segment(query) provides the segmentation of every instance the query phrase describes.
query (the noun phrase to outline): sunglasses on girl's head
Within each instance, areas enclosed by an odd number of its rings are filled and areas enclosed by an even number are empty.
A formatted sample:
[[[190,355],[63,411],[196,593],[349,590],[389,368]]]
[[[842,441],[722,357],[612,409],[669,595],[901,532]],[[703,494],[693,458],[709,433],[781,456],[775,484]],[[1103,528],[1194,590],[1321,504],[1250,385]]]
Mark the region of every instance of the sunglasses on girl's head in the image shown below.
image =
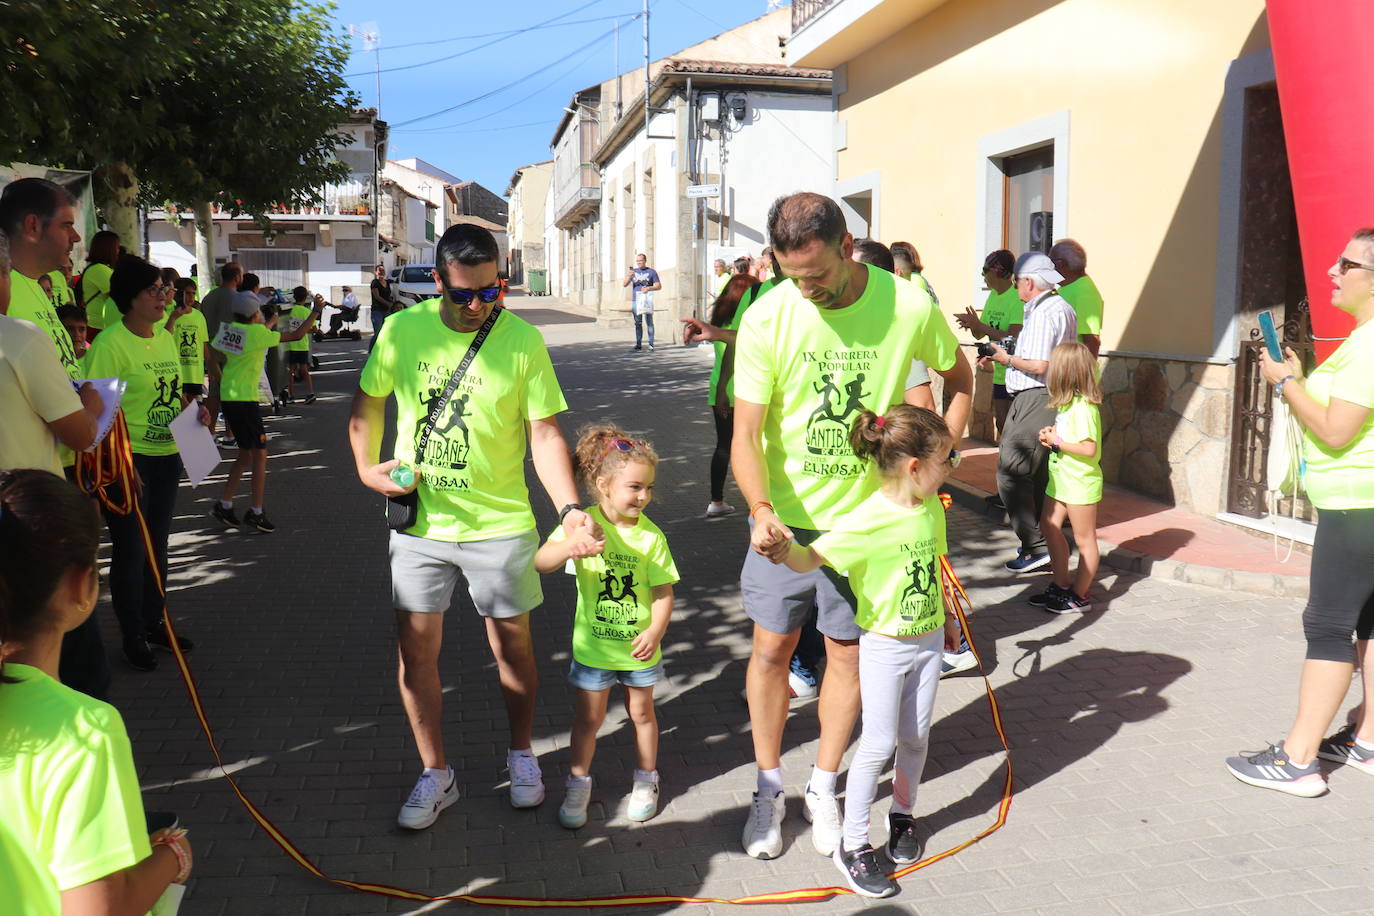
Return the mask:
[[[630,452],[633,448],[632,443],[626,439],[620,438],[608,440],[606,448],[607,452],[616,449],[623,452]]]
[[[461,306],[468,306],[475,297],[488,304],[495,302],[500,298],[504,290],[504,286],[499,283],[494,286],[472,289],[444,286],[445,292],[454,303]]]

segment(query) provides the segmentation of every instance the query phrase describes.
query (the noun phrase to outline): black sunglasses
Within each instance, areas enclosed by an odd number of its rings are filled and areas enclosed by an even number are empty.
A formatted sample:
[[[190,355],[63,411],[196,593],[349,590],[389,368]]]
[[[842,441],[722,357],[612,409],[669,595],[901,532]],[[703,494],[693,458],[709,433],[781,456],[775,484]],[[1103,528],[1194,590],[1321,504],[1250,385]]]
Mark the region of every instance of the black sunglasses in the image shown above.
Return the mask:
[[[484,303],[488,304],[496,302],[501,296],[504,291],[504,285],[499,283],[495,286],[472,289],[444,286],[445,293],[456,305],[465,306],[471,304],[474,298],[478,298]]]
[[[1340,275],[1345,275],[1350,269],[1355,268],[1361,269],[1369,271],[1374,271],[1374,266],[1368,265],[1348,259],[1343,256],[1337,260],[1337,270]]]

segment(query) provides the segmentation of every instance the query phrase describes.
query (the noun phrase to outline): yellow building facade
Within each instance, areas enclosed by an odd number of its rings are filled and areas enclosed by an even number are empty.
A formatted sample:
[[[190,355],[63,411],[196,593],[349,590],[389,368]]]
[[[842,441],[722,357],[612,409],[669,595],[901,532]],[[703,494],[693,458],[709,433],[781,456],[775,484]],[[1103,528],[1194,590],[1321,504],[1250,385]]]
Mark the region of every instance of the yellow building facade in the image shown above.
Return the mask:
[[[1106,437],[1104,465],[1108,478],[1199,512],[1252,514],[1259,481],[1234,458],[1238,445],[1268,447],[1265,424],[1238,416],[1251,382],[1245,367],[1256,311],[1277,308],[1299,328],[1300,271],[1263,0],[795,0],[791,64],[834,69],[837,161],[836,189],[856,234],[914,243],[947,314],[986,298],[978,271],[986,252],[999,248],[1047,250],[1051,241],[1070,236],[1086,247],[1089,271],[1106,302],[1102,334]],[[985,377],[973,434],[991,438]]]

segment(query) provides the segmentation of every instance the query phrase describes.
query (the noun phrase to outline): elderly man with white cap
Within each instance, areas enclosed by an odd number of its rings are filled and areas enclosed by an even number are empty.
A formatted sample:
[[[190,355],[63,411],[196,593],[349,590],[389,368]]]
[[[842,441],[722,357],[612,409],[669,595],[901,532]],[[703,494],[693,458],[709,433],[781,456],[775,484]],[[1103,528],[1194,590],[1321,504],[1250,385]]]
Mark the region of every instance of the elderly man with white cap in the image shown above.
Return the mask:
[[[994,343],[990,359],[1007,367],[1006,388],[1012,402],[1001,436],[997,477],[999,493],[1020,546],[1016,557],[1006,562],[1005,567],[1012,572],[1027,572],[1047,565],[1051,561],[1038,525],[1048,477],[1048,449],[1039,442],[1038,431],[1054,424],[1055,411],[1048,406],[1049,394],[1046,385],[1050,354],[1057,345],[1077,339],[1077,317],[1072,307],[1055,290],[1064,279],[1046,254],[1033,251],[1022,254],[1015,262],[1013,273],[1015,289],[1025,305],[1023,327],[1017,339],[1014,355]]]

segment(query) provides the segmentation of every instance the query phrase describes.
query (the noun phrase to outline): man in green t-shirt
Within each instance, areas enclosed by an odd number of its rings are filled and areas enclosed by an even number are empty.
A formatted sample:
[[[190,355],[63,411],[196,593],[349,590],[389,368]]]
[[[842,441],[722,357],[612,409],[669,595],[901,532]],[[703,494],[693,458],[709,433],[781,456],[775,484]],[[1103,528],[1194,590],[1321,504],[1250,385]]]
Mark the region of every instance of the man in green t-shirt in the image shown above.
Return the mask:
[[[11,258],[11,295],[8,312],[9,317],[32,322],[52,338],[69,376],[74,380],[81,377],[72,342],[56,313],[55,307],[38,282],[41,276],[58,269],[69,259],[72,246],[81,238],[75,227],[75,198],[64,188],[46,179],[26,178],[7,185],[0,199],[0,228],[9,238]]]
[[[1090,350],[1095,358],[1099,354],[1104,307],[1103,299],[1093,280],[1086,273],[1086,252],[1081,244],[1069,237],[1055,242],[1050,251],[1049,256],[1056,269],[1065,278],[1058,288],[1059,295],[1070,304],[1077,316],[1078,339]]]
[[[946,321],[925,289],[852,259],[854,244],[837,203],[819,194],[801,193],[777,199],[768,216],[770,241],[785,281],[755,302],[742,319],[736,342],[733,466],[739,487],[748,503],[753,527],[741,581],[745,609],[754,622],[753,649],[746,680],[758,774],[757,789],[742,839],[747,853],[760,858],[775,858],[782,849],[780,825],[784,812],[780,751],[788,707],[788,664],[813,603],[817,606],[817,627],[826,638],[828,665],[821,692],[821,737],[815,766],[804,796],[815,849],[829,856],[840,839],[840,823],[834,783],[858,713],[857,642],[853,596],[843,581],[820,572],[796,573],[769,560],[786,552],[789,541],[807,544],[872,493],[877,483],[848,445],[849,431],[859,408],[881,412],[907,398],[906,384],[912,361],[918,359],[943,376],[951,399],[946,419],[952,434],[961,438],[971,403],[972,371]]]
[[[508,755],[511,803],[518,808],[538,806],[545,796],[542,775],[531,747],[538,678],[528,614],[543,601],[533,561],[539,542],[523,471],[527,443],[537,475],[570,534],[581,525],[600,538],[600,529],[579,505],[568,450],[555,416],[567,408],[540,332],[509,311],[500,311],[446,403],[443,395],[505,291],[498,274],[499,250],[492,234],[479,226],[457,223],[437,242],[434,278],[444,289],[443,295],[389,316],[362,373],[351,411],[348,435],[362,484],[390,499],[416,492],[415,524],[390,533],[392,592],[398,632],[401,694],[424,771],[397,819],[401,827],[423,830],[458,796],[456,778],[446,759],[442,733],[442,693],[437,664],[445,614],[460,575],[484,624],[501,679],[511,734]],[[395,458],[381,461],[387,399],[396,399]],[[415,476],[405,487],[390,476],[399,469]],[[417,461],[418,442],[424,439],[425,451]]]
[[[294,383],[303,380],[307,393],[303,403],[310,404],[316,400],[310,373],[310,356],[311,336],[307,335],[287,344],[287,399],[294,401]],[[309,291],[305,286],[297,286],[292,291],[293,303],[282,315],[279,323],[284,331],[293,331],[308,319],[312,310]],[[316,307],[322,309],[324,304],[322,296],[316,294]],[[379,318],[375,323],[378,334],[383,322]]]

